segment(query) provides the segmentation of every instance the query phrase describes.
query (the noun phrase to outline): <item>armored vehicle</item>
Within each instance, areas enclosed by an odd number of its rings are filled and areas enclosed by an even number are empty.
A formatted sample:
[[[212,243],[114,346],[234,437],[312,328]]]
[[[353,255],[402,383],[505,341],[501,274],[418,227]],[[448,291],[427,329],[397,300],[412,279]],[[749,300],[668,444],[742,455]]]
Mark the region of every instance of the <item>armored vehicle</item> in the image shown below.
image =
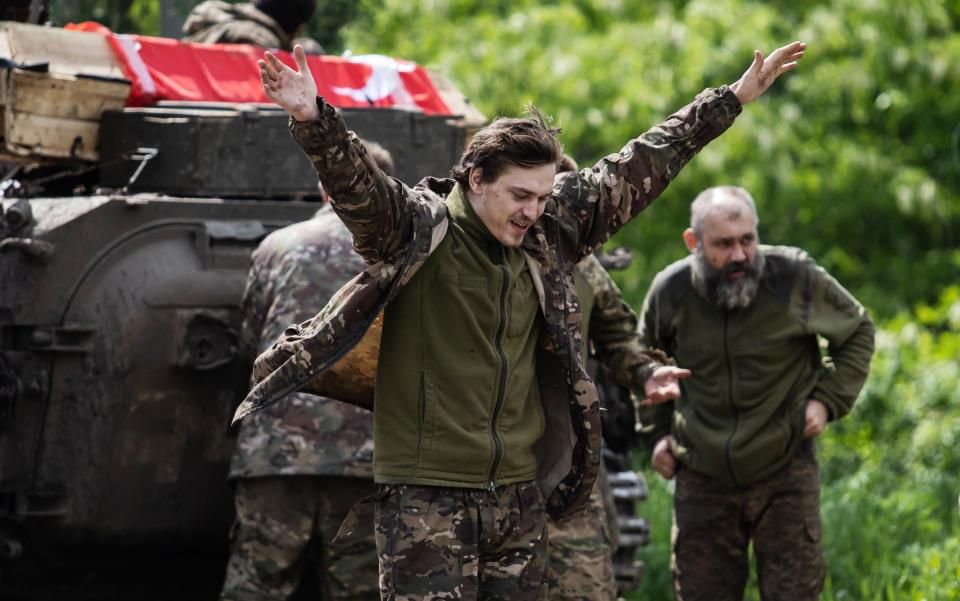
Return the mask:
[[[109,68],[90,75],[58,72],[54,58],[44,65],[16,55],[39,38],[9,35],[5,55],[0,22],[0,281],[0,599],[215,599],[222,581],[233,509],[227,474],[233,439],[227,427],[235,404],[244,394],[250,367],[238,356],[238,307],[252,249],[271,231],[310,217],[319,207],[316,174],[289,135],[285,113],[265,105],[209,102],[161,102],[139,108],[111,106],[109,98],[125,98],[130,83]],[[347,126],[393,153],[398,177],[409,183],[448,172],[478,121],[477,113],[436,115],[399,108],[344,108]],[[436,78],[437,87],[452,107],[469,107],[450,84]],[[89,60],[93,39],[73,37],[69,46]]]

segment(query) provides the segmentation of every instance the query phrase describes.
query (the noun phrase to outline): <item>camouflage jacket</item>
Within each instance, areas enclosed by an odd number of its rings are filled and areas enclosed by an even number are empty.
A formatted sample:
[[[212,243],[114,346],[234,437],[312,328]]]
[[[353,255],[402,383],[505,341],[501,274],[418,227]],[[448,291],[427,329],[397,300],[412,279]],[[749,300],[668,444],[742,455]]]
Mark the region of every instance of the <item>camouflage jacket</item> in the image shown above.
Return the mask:
[[[573,275],[583,314],[589,316],[582,328],[583,334],[590,342],[597,360],[609,369],[616,384],[627,388],[643,391],[645,382],[655,368],[671,362],[666,355],[655,349],[648,349],[642,344],[638,330],[638,318],[623,298],[619,288],[594,254],[579,262]]]
[[[683,167],[700,149],[730,126],[743,107],[727,87],[705,90],[690,104],[587,170],[558,174],[542,218],[530,228],[522,244],[539,298],[543,325],[537,369],[546,424],[544,434],[535,447],[539,479],[551,516],[558,517],[585,505],[600,466],[600,408],[596,389],[585,370],[580,356],[582,316],[573,280],[573,267],[654,200]],[[337,372],[339,361],[356,346],[364,347],[363,336],[400,287],[410,280],[443,238],[449,225],[444,199],[454,187],[453,180],[425,179],[413,189],[383,174],[333,106],[318,98],[319,117],[312,122],[291,122],[291,132],[309,157],[335,201],[332,205],[354,235],[354,246],[370,266],[342,289],[314,319],[286,330],[281,340],[258,358],[253,372],[258,383],[238,408],[235,421],[299,388],[324,392],[325,371]]]
[[[292,51],[292,41],[290,37],[276,21],[256,8],[252,3],[231,4],[221,0],[208,0],[196,6],[189,14],[183,26],[184,42],[253,44],[265,48],[274,48]]]
[[[242,315],[241,342],[252,355],[267,350],[289,324],[301,322],[315,315],[338,289],[365,266],[353,250],[350,233],[330,207],[323,207],[313,219],[286,227],[270,234],[254,252],[241,307]],[[293,393],[244,421],[237,439],[230,471],[232,479],[282,475],[334,475],[372,478],[373,422],[371,413],[358,407],[306,393]]]

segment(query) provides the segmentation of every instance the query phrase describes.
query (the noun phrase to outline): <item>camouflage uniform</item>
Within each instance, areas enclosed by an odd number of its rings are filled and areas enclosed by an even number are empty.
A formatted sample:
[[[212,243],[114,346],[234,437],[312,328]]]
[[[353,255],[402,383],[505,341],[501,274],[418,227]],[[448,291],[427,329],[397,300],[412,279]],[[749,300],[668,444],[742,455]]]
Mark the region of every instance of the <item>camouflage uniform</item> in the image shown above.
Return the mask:
[[[550,601],[609,601],[616,598],[616,582],[613,560],[613,554],[616,548],[615,532],[611,528],[604,497],[611,489],[603,469],[584,512],[549,522],[549,557],[548,588]]]
[[[615,516],[608,515],[606,507],[612,504],[612,491],[604,470],[599,477],[584,513],[550,521],[549,594],[551,601],[607,601],[616,598],[616,584],[613,560],[616,544]],[[616,285],[596,257],[591,255],[578,264],[574,277],[583,312],[590,317],[584,327],[584,334],[593,345],[598,358],[609,367],[616,383],[624,387],[642,389],[648,371],[644,368],[649,364],[650,354],[644,351],[639,339],[636,316],[626,303]]]
[[[521,247],[539,308],[536,375],[544,424],[543,434],[532,448],[537,483],[552,517],[561,517],[585,507],[599,471],[601,423],[598,395],[581,362],[581,312],[573,281],[574,266],[650,203],[701,148],[731,125],[742,106],[728,87],[703,92],[691,104],[587,170],[558,175],[543,217],[529,228]],[[375,359],[361,371],[347,353],[358,352],[376,358],[368,334],[376,333],[376,318],[403,291],[448,235],[456,236],[445,199],[457,188],[452,180],[427,179],[413,189],[382,173],[333,107],[318,97],[318,119],[302,123],[291,120],[291,132],[307,153],[331,196],[334,208],[354,235],[354,247],[370,266],[342,289],[314,319],[289,328],[274,346],[257,358],[254,369],[256,385],[235,413],[236,421],[299,388],[333,395],[339,377],[350,377],[351,387],[377,376]],[[451,548],[463,545],[448,533],[430,538],[422,529],[416,542],[421,548],[441,544]],[[485,503],[507,503],[498,489],[466,493],[485,496]],[[540,503],[519,506],[524,496],[517,490],[519,513],[541,513]],[[385,537],[380,551],[392,559],[391,538]],[[360,405],[373,406],[369,396],[352,400]],[[480,536],[495,543],[498,537],[486,534],[481,523]],[[440,594],[453,597],[461,591],[445,589]],[[642,369],[648,374],[656,365],[650,360]],[[474,423],[464,423],[463,428],[478,428]],[[512,565],[514,576],[524,571]],[[513,594],[523,593],[515,584]]]
[[[341,521],[355,501],[374,493],[372,478],[372,414],[357,407],[309,394],[294,393],[242,423],[231,464],[230,477],[236,480],[237,524],[233,540],[233,549],[223,593],[223,599],[284,599],[294,590],[308,561],[307,549],[311,539],[320,538],[320,553],[325,571],[320,577],[333,598],[376,598],[377,564],[371,523],[346,542],[331,542]],[[242,305],[243,322],[241,335],[245,348],[263,350],[279,337],[286,326],[312,316],[346,280],[365,267],[352,249],[349,233],[328,206],[310,220],[274,232],[255,250]]]
[[[184,41],[202,43],[220,43],[251,44],[270,49],[274,48],[292,52],[294,43],[311,44],[305,48],[308,54],[320,54],[324,51],[315,41],[307,39],[292,40],[290,35],[271,17],[258,9],[251,3],[231,4],[221,0],[208,0],[194,7],[183,26]]]
[[[376,512],[376,532],[381,564],[381,598],[385,601],[411,601],[423,599],[478,599],[512,601],[527,599],[546,600],[547,534],[543,497],[535,482],[498,486],[495,491],[475,489],[413,485],[382,485]]]
[[[820,545],[821,536],[819,471],[812,440],[806,440],[795,460],[773,477],[744,489],[724,483],[683,467],[677,472],[676,482],[672,564],[676,596],[679,601],[739,601],[743,596],[749,573],[748,545],[753,539],[762,600],[814,601],[819,598],[826,572],[826,561]]]

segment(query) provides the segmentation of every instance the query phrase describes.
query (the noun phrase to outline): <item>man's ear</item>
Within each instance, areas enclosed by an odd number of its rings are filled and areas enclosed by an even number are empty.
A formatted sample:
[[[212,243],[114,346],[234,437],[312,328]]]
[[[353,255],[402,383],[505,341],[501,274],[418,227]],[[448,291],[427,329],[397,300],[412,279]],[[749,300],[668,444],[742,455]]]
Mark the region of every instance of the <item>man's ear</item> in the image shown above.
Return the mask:
[[[682,236],[685,244],[688,249],[691,253],[695,252],[697,248],[697,236],[692,228],[688,228],[684,230]]]
[[[470,169],[468,176],[469,191],[478,194],[482,191],[483,183],[483,173],[482,168],[476,167]]]

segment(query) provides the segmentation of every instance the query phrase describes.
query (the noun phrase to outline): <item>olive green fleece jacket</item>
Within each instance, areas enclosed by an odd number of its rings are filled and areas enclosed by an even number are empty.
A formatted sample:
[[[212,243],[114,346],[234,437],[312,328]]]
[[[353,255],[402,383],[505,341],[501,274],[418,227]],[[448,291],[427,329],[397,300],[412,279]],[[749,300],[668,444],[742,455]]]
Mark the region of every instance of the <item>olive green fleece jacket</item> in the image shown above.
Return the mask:
[[[874,325],[861,305],[803,251],[797,248],[760,246],[764,269],[756,299],[745,309],[726,310],[705,299],[692,285],[692,255],[669,266],[655,277],[645,300],[641,317],[641,335],[645,345],[663,349],[694,375],[682,383],[682,396],[675,402],[641,410],[642,431],[650,445],[671,432],[678,443],[674,451],[681,463],[707,476],[735,485],[748,485],[773,475],[790,461],[803,439],[806,401],[813,398],[826,404],[832,420],[848,414],[865,381],[874,347]],[[827,357],[822,356],[818,335],[827,341]]]
[[[538,297],[522,250],[505,247],[490,234],[457,185],[445,200],[452,223],[447,235],[424,265],[385,310],[375,395],[374,430],[374,474],[379,483],[407,483],[477,488],[533,480],[538,470],[532,447],[543,434],[544,419],[536,377],[535,352],[540,331]]]

